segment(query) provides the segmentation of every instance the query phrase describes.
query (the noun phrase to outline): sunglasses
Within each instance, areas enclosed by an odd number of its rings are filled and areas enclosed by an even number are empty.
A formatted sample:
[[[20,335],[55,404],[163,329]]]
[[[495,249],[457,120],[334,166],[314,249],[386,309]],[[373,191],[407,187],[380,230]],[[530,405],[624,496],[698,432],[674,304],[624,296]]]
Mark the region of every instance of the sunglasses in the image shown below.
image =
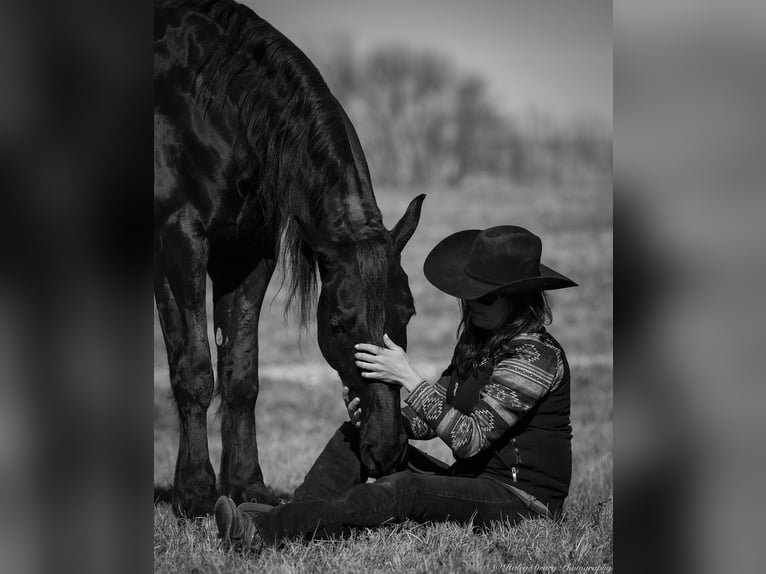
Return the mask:
[[[503,295],[491,294],[490,295],[486,295],[479,298],[470,300],[472,302],[476,302],[482,305],[486,306],[490,306],[495,304],[499,300],[503,298]]]

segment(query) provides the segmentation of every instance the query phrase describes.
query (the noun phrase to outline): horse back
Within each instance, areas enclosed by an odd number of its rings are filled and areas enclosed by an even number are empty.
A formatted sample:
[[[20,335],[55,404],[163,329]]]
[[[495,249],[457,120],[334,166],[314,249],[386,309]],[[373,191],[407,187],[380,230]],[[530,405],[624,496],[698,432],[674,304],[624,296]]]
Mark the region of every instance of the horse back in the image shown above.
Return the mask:
[[[294,44],[248,8],[229,0],[199,1],[160,1],[155,9],[155,221],[161,224],[180,209],[193,212],[213,242],[224,243],[248,239],[272,248],[282,230],[289,234],[293,213],[311,225],[348,234],[355,229],[382,228],[381,217],[372,193],[367,166],[353,127],[312,62]],[[300,248],[295,231],[286,244],[293,250]]]
[[[220,37],[220,26],[197,10],[204,2],[157,2],[155,13],[154,72],[154,95],[155,229],[182,217],[203,228],[205,234],[214,241],[236,235],[236,220],[243,203],[237,193],[242,176],[241,161],[233,152],[237,133],[231,113],[220,101],[211,114],[202,107],[200,70],[204,68],[206,54]]]

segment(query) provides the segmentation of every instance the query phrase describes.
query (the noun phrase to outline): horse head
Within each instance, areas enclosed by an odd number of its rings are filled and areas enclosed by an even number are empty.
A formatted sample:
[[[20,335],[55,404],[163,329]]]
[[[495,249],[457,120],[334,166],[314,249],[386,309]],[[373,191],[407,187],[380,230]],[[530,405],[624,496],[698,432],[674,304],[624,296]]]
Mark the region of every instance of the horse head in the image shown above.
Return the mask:
[[[403,349],[407,346],[406,327],[415,310],[407,276],[401,266],[401,252],[417,226],[424,194],[411,201],[402,219],[389,231],[382,226],[364,229],[352,239],[333,239],[299,221],[304,237],[311,246],[317,258],[322,282],[317,308],[317,333],[319,347],[325,359],[339,374],[344,385],[348,387],[351,398],[360,397],[362,412],[360,435],[360,459],[371,477],[379,477],[391,472],[402,459],[407,441],[401,421],[399,390],[397,386],[363,379],[354,359],[354,344],[367,341],[381,346],[384,332]]]

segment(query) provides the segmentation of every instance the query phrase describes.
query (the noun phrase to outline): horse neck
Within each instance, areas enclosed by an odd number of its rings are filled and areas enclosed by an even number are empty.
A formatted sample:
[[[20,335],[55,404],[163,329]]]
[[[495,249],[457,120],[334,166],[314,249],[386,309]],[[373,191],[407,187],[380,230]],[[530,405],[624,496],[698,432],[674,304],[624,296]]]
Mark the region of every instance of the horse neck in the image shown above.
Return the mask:
[[[339,179],[339,184],[327,190],[322,194],[318,213],[314,214],[315,226],[322,231],[329,237],[337,241],[350,240],[358,242],[378,236],[384,230],[381,214],[370,185],[369,177],[365,171],[358,169],[356,162],[351,161],[343,168],[345,172]]]
[[[335,236],[343,236],[359,241],[383,230],[382,217],[372,190],[369,169],[358,136],[351,121],[340,102],[333,97],[334,103],[343,125],[347,152],[346,161],[342,162],[341,174],[338,180],[343,183],[324,196],[325,219],[329,227],[326,231]]]

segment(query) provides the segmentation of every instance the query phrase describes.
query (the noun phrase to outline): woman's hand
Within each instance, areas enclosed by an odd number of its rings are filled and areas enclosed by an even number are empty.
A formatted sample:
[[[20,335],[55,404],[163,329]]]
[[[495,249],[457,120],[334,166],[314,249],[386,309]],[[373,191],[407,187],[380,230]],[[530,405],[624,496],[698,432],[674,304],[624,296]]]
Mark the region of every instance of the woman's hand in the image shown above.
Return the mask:
[[[359,429],[361,426],[361,410],[359,407],[360,401],[359,397],[349,401],[349,388],[344,386],[343,391],[343,399],[347,409],[351,423],[355,428]]]
[[[385,347],[380,347],[372,344],[362,343],[355,345],[355,363],[362,371],[361,376],[368,379],[404,386],[410,392],[425,379],[410,365],[409,360],[404,350],[393,342],[388,336],[384,334],[383,339]]]

